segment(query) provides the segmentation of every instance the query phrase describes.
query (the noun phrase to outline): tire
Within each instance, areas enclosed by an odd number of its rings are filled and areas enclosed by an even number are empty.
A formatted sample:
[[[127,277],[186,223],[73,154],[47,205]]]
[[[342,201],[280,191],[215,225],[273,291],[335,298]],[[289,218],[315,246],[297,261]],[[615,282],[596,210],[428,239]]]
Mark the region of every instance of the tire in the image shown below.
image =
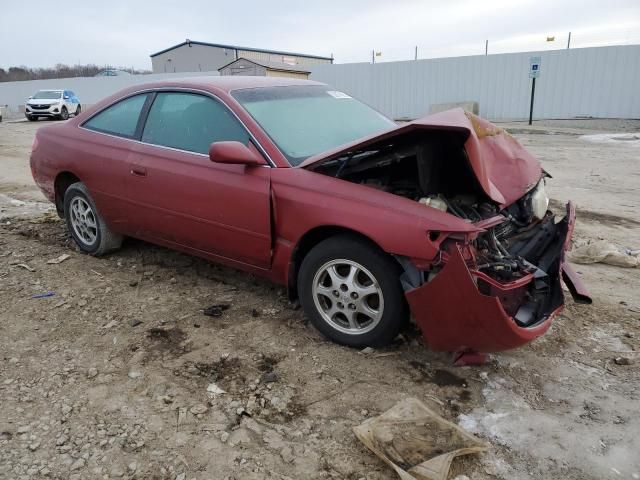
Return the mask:
[[[38,119],[38,117],[30,115],[27,115],[26,118],[30,121],[37,121]]]
[[[79,104],[75,112],[74,116],[76,116],[76,117],[81,113],[82,109],[80,104]]]
[[[400,266],[388,255],[366,241],[350,235],[338,235],[325,240],[314,247],[304,258],[298,274],[298,294],[304,310],[313,325],[324,335],[336,343],[352,347],[381,346],[392,342],[408,319],[409,310],[399,278],[401,273]],[[355,281],[350,281],[347,276],[353,272]]]
[[[69,117],[69,113],[66,107],[63,106],[60,113],[59,118],[62,120],[67,120]]]
[[[65,219],[70,233],[75,242],[83,252],[96,256],[101,256],[120,247],[123,239],[122,235],[116,233],[109,229],[96,207],[85,185],[80,181],[69,186],[64,195],[64,205]]]

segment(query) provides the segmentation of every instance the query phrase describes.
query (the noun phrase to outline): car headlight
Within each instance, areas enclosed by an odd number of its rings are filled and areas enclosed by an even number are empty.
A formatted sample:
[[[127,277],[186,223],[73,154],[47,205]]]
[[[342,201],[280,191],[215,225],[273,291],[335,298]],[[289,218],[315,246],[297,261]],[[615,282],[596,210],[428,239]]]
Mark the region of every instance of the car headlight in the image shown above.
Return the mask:
[[[531,193],[530,197],[531,211],[534,218],[539,220],[543,219],[547,211],[549,204],[549,198],[546,192],[545,185],[545,181],[543,178],[534,189]]]

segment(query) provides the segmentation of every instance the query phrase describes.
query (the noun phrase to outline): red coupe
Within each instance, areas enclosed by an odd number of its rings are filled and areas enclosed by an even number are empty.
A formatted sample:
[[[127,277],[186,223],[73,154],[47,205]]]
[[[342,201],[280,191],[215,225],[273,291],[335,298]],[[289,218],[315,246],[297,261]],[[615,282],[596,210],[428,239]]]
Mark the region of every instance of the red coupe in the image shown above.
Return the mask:
[[[399,125],[348,95],[317,82],[257,77],[202,77],[140,85],[121,91],[65,123],[39,128],[32,148],[31,167],[35,181],[65,219],[71,235],[82,251],[98,256],[119,248],[124,236],[139,238],[257,274],[287,286],[291,299],[298,299],[315,327],[332,340],[350,346],[382,345],[392,340],[412,313],[430,347],[437,350],[493,352],[520,346],[543,334],[563,305],[562,280],[578,302],[590,302],[587,292],[565,259],[575,221],[574,207],[567,205],[567,216],[558,221],[548,209],[544,169],[509,133],[459,108]]]

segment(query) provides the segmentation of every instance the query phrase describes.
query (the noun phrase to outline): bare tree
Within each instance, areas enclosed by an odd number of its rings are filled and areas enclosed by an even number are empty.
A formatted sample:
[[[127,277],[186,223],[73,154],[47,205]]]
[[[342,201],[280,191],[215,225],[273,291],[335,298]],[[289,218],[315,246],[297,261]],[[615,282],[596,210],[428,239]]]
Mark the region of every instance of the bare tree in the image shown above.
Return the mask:
[[[94,76],[101,71],[108,69],[114,69],[126,71],[132,74],[147,74],[152,72],[145,70],[139,70],[132,68],[117,68],[108,65],[100,66],[93,64],[79,65],[71,66],[64,64],[57,64],[53,67],[45,68],[34,68],[23,66],[13,66],[6,69],[0,68],[0,82],[61,78],[84,77],[90,77]]]

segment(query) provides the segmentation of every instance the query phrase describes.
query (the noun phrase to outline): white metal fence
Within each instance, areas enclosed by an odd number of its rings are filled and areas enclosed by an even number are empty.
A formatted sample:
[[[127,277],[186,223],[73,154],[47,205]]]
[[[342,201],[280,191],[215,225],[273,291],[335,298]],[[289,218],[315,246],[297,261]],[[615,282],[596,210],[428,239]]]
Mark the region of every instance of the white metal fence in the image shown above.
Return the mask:
[[[181,78],[197,76],[215,76],[220,75],[216,72],[175,73],[140,75],[129,75],[106,77],[87,77],[9,82],[0,82],[0,106],[7,106],[14,115],[18,113],[20,106],[25,104],[29,96],[42,89],[68,89],[74,91],[83,105],[90,105],[124,88],[137,84],[173,78]]]
[[[431,105],[452,102],[479,101],[480,115],[495,120],[524,119],[528,117],[531,81],[528,76],[530,56],[541,56],[541,73],[536,82],[534,117],[550,119],[585,117],[608,118],[640,118],[640,45],[628,45],[577,49],[432,59],[372,64],[365,63],[317,65],[311,66],[311,79],[328,83],[362,100],[395,119],[419,117],[429,112]],[[209,75],[218,75],[218,71],[164,74],[58,79],[0,83],[0,106],[6,105],[15,112],[38,89],[65,88],[75,91],[83,104],[87,105],[130,85],[162,79]]]
[[[494,120],[523,119],[528,118],[531,82],[528,73],[531,56],[541,56],[541,73],[536,83],[534,118],[556,119],[582,117],[615,118],[640,118],[640,45],[630,45],[562,50],[432,59],[372,64],[364,63],[311,66],[311,79],[327,83],[364,101],[392,118],[415,118],[425,115],[433,104],[467,101],[479,101],[480,115]]]

